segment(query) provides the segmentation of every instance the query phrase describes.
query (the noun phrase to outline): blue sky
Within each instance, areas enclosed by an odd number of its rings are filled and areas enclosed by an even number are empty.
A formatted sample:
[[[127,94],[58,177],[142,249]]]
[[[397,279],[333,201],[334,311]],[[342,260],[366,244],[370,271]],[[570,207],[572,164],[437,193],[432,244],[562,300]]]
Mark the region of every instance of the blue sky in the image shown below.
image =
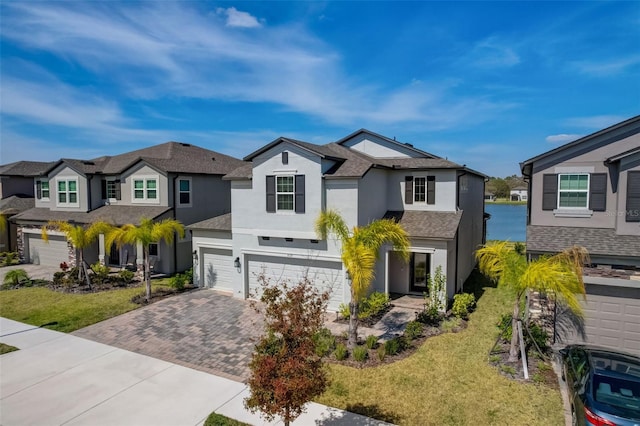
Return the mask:
[[[0,164],[27,159],[91,158],[115,154],[171,140],[188,142],[240,158],[281,135],[316,143],[328,143],[364,127],[497,177],[519,173],[518,162],[640,113],[640,2],[196,2],[72,1],[24,2],[0,2]]]

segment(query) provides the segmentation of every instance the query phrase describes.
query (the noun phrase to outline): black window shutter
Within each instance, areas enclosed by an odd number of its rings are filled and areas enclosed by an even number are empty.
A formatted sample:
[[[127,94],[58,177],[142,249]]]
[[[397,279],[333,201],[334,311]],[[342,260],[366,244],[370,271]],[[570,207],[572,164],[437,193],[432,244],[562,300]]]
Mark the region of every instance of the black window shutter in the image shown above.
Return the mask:
[[[405,176],[405,204],[413,204],[413,176]]]
[[[115,183],[116,200],[121,200],[121,182],[120,180],[116,180]]]
[[[435,204],[435,176],[427,176],[427,204]]]
[[[275,187],[275,176],[266,176],[266,212],[276,212]]]
[[[629,171],[627,178],[627,188],[626,211],[626,222],[640,222],[640,171]]]
[[[282,152],[282,163],[283,165],[287,165],[288,163],[288,152],[284,151],[286,152]]]
[[[295,175],[295,213],[305,213],[305,175]]]
[[[594,211],[606,211],[607,181],[607,173],[594,173],[590,175],[590,185],[589,204],[589,208]]]
[[[106,198],[107,200],[107,184],[106,180],[102,180],[101,183],[101,199],[105,200]]]
[[[41,181],[37,181],[36,184],[36,193],[37,199],[41,199],[42,197],[42,183]]]
[[[543,174],[543,189],[542,210],[553,210],[557,208],[558,185],[558,181],[557,174]]]

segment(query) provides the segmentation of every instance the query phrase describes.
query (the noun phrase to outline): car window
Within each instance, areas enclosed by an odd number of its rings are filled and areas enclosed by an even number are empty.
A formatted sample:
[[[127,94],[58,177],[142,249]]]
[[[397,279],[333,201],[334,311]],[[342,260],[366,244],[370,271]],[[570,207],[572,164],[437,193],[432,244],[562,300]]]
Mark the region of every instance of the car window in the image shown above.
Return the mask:
[[[594,385],[593,387],[596,401],[613,406],[634,412],[640,412],[640,381],[629,380],[597,374],[594,377]]]

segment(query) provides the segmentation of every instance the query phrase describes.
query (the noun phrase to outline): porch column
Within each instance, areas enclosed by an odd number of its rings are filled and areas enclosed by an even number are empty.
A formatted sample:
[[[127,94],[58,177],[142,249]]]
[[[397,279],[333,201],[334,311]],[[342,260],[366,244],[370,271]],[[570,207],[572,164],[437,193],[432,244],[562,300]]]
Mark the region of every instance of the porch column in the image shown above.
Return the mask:
[[[99,249],[98,259],[101,265],[105,265],[106,263],[105,250],[105,237],[102,233],[98,235],[98,239]]]
[[[384,259],[385,263],[385,284],[384,293],[389,296],[389,268],[390,254],[390,250],[386,250]]]

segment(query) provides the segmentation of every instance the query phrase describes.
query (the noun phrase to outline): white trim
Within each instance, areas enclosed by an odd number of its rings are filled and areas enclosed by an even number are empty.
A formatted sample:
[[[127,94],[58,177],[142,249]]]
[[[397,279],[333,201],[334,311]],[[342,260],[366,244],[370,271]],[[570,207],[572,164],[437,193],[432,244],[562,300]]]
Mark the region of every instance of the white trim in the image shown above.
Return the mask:
[[[176,204],[177,208],[188,208],[193,206],[193,184],[191,176],[178,176],[176,180],[175,195],[177,198],[177,202]],[[189,181],[189,203],[180,203],[180,196],[182,192],[180,189],[180,181],[184,181]]]
[[[109,197],[109,183],[113,183],[115,185],[114,190],[114,195],[117,195],[117,187],[116,182],[119,180],[114,177],[110,177],[112,178],[105,178],[105,196],[106,196],[105,200],[110,202],[111,203],[118,201],[116,197],[112,197],[114,198]],[[122,199],[122,195],[121,193],[121,197]]]
[[[274,169],[273,172],[273,174],[277,175],[290,174],[297,174],[298,170],[296,169]]]
[[[311,256],[307,254],[298,254],[283,252],[277,252],[265,250],[246,249],[242,249],[241,252],[242,256],[248,255],[269,256],[273,257],[297,259],[302,260],[313,260],[339,262],[342,264],[341,256],[321,255],[315,255]],[[344,269],[344,265],[342,265],[342,269]]]
[[[48,202],[50,201],[51,189],[50,180],[48,179],[38,179],[37,182],[40,182],[41,188],[41,195],[40,200],[43,201]],[[48,187],[47,191],[49,194],[49,196],[45,197],[42,194],[44,190],[42,188],[42,184],[45,183],[46,183]]]
[[[559,211],[564,211],[564,210],[576,212],[585,212],[589,210],[591,174],[585,172],[567,172],[563,173],[559,173],[557,176],[557,203],[556,210],[554,210],[554,215],[557,209]],[[586,192],[586,204],[584,207],[572,206],[560,206],[561,199],[560,194],[561,192],[578,193],[582,193]],[[561,189],[561,177],[564,176],[587,176],[587,189]]]
[[[296,191],[295,185],[296,181],[295,174],[286,173],[288,174],[275,175],[275,201],[276,213],[295,213],[296,209],[295,201]],[[280,209],[278,206],[278,195],[290,195],[292,198],[292,209]],[[280,192],[278,190],[278,178],[292,178],[292,191]]]
[[[233,249],[233,245],[228,245],[213,243],[199,243],[194,245],[196,246],[194,247],[201,248],[207,248],[216,249],[227,250],[231,250]]]
[[[134,204],[160,204],[160,182],[159,175],[130,175],[131,183],[131,202]],[[147,191],[149,190],[147,187],[147,181],[151,180],[156,180],[156,198],[147,198]],[[136,192],[135,183],[138,179],[143,181],[143,198],[135,198],[135,190]]]
[[[58,207],[80,207],[80,194],[79,181],[78,177],[57,177],[53,180],[55,180],[56,195],[55,200],[55,205]],[[64,194],[66,194],[67,202],[60,202],[59,182],[63,182],[64,180],[66,189],[65,188]],[[69,182],[76,182],[76,191],[69,191]],[[71,193],[76,193],[76,202],[72,203],[68,201]]]
[[[320,240],[315,232],[309,232],[295,231],[272,229],[239,228],[233,228],[232,234],[241,234],[250,235],[258,237],[266,236],[274,238],[283,238],[306,239],[315,239]]]
[[[41,235],[42,232],[41,229],[27,228],[22,228],[22,233],[25,234],[36,234]],[[56,236],[66,236],[66,234],[60,231],[52,230],[47,230],[47,234],[51,236],[51,235]]]
[[[555,209],[554,208],[553,213],[555,217],[581,218],[588,218],[593,215],[593,211],[587,208],[567,207]]]

